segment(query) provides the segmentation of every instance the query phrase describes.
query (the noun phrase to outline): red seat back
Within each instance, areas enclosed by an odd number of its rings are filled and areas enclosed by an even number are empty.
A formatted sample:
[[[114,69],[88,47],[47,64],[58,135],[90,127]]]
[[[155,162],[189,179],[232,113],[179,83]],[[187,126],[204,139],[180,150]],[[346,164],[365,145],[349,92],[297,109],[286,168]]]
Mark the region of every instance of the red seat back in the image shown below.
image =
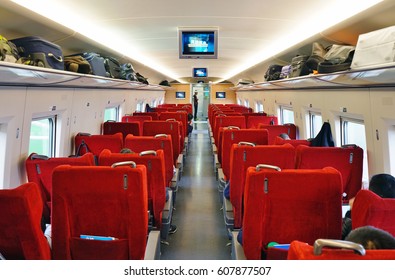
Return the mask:
[[[241,129],[245,129],[246,127],[245,117],[240,115],[238,116],[219,116],[215,117],[214,121],[214,125],[213,134],[216,145],[219,145],[219,129],[220,127],[224,127],[233,126],[238,127]]]
[[[360,190],[355,197],[352,209],[352,229],[368,225],[376,227],[386,231],[390,233],[395,236],[395,199],[391,198],[382,198],[373,192],[368,190]]]
[[[159,115],[159,120],[164,120],[173,119],[178,121],[182,123],[184,137],[186,137],[188,133],[187,131],[188,119],[188,113],[185,111],[177,111],[175,112],[164,112]]]
[[[21,259],[32,260],[47,260],[51,259],[51,252],[48,242],[43,233],[41,227],[41,222],[43,207],[39,187],[34,183],[27,183],[12,189],[0,189],[0,252],[6,259],[15,260]]]
[[[312,244],[319,238],[340,239],[342,222],[341,177],[340,173],[331,167],[319,170],[287,170],[277,171],[272,169],[251,167],[247,170],[246,181],[246,186],[244,202],[243,247],[247,259],[260,259],[262,251],[266,249],[269,242],[276,242],[280,244],[288,244],[295,240],[298,240]]]
[[[148,206],[146,169],[144,165],[137,165],[135,168],[124,166],[114,168],[105,166],[80,167],[72,166],[60,166],[55,169],[53,175],[52,253],[53,259],[63,260],[72,259],[144,259],[148,229]],[[113,237],[114,240],[105,241],[85,239],[80,235],[90,235],[108,237]]]
[[[257,145],[267,145],[268,139],[268,135],[267,130],[257,129],[239,129],[241,130],[229,129],[223,128],[222,145],[220,145],[221,149],[221,154],[218,148],[218,154],[224,174],[229,181],[230,169],[230,161],[231,149],[233,144],[237,144],[240,142],[249,142],[253,143]]]
[[[108,121],[103,123],[103,135],[112,135],[118,133],[122,133],[123,137],[124,140],[128,134],[136,135],[140,135],[141,128],[140,127],[140,122],[136,121],[132,122],[120,122]]]
[[[79,133],[74,138],[75,151],[75,155],[80,156],[90,151],[95,157],[99,155],[103,149],[108,149],[114,152],[119,152],[123,147],[123,137],[122,133],[118,133],[110,135],[95,135]]]
[[[248,116],[247,121],[247,128],[258,128],[260,124],[265,125],[278,125],[278,121],[277,117],[273,116]]]
[[[170,135],[162,134],[154,136],[137,136],[129,135],[126,137],[124,147],[130,149],[134,152],[139,153],[148,150],[158,150],[160,149],[164,151],[165,171],[165,175],[167,186],[169,186],[173,177],[174,167],[173,156],[172,141]]]
[[[52,175],[53,171],[57,166],[66,164],[76,166],[91,166],[95,165],[94,157],[92,153],[87,153],[80,157],[60,157],[50,158],[36,154],[37,153],[31,153],[25,162],[25,166],[27,174],[28,181],[36,183],[39,187],[41,193],[41,197],[43,202],[43,215],[45,222],[50,223],[51,209],[52,183]]]
[[[103,150],[99,156],[98,162],[100,166],[110,166],[118,162],[132,161],[138,164],[145,165],[147,170],[148,204],[150,210],[153,215],[155,228],[161,229],[162,213],[166,200],[166,196],[165,189],[166,185],[165,178],[165,169],[164,154],[163,150],[151,151],[147,151],[139,153],[112,153],[108,150]]]
[[[361,188],[362,186],[363,160],[363,149],[354,145],[342,147],[309,147],[301,145],[296,148],[296,169],[319,169],[328,166],[338,169],[342,175],[342,183],[344,196],[344,200],[348,201],[349,199],[354,197]]]
[[[152,120],[158,120],[159,118],[159,112],[135,112],[134,111],[133,116],[151,116]]]
[[[269,134],[269,142],[268,140],[269,145],[274,145],[276,137],[283,133],[286,133],[292,139],[296,139],[296,127],[294,124],[274,125],[267,125],[259,124],[258,127],[260,129],[267,129]]]
[[[143,123],[146,121],[150,121],[152,120],[152,116],[144,115],[136,116],[138,115],[133,116],[129,115],[126,115],[122,117],[122,122],[139,122],[140,124],[140,131],[138,135],[143,135]]]
[[[143,126],[143,136],[154,136],[160,134],[166,134],[171,136],[173,153],[173,163],[175,166],[178,157],[182,150],[181,142],[181,138],[180,123],[177,121],[164,121],[161,120],[157,121],[145,122]]]
[[[295,150],[292,145],[274,146],[265,145],[252,147],[253,146],[233,144],[231,149],[230,170],[230,174],[229,178],[230,184],[230,200],[233,206],[234,218],[234,227],[239,229],[242,225],[243,211],[243,201],[245,182],[245,178],[248,167],[255,166],[259,164],[263,164],[276,165],[283,169],[290,169],[294,168]]]

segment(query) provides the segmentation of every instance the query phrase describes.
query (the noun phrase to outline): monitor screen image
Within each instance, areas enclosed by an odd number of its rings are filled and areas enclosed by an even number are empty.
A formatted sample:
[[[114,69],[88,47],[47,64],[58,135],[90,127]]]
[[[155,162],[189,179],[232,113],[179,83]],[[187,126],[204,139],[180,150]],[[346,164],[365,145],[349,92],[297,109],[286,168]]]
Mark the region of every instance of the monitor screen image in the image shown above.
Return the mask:
[[[200,77],[207,77],[207,68],[193,68],[193,77],[199,78]]]
[[[218,99],[222,99],[226,98],[226,92],[216,92],[216,98]]]
[[[210,58],[217,58],[217,30],[196,31],[188,30],[179,30],[179,57],[185,59],[189,58],[194,59],[203,58],[201,59]]]
[[[185,92],[183,91],[177,91],[176,94],[176,99],[185,99]]]

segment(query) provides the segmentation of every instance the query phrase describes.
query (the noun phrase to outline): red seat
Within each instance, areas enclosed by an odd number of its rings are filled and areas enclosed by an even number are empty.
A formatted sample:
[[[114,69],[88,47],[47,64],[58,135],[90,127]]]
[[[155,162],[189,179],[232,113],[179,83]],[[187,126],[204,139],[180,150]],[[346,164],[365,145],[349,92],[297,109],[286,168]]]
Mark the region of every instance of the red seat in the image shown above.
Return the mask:
[[[241,116],[219,116],[215,117],[214,122],[214,127],[213,131],[214,141],[217,146],[219,145],[219,128],[222,127],[235,126],[241,129],[245,129],[246,127],[245,117],[240,115]]]
[[[146,121],[150,121],[152,120],[152,116],[145,115],[147,116],[142,115],[138,116],[126,115],[122,117],[122,122],[139,122],[140,124],[140,131],[138,135],[143,135],[143,123]]]
[[[181,142],[181,138],[180,123],[177,121],[163,121],[159,120],[157,121],[145,122],[143,126],[143,136],[154,136],[160,134],[166,134],[171,136],[173,152],[173,164],[177,167],[177,160],[182,150]]]
[[[159,118],[159,112],[135,112],[134,111],[133,116],[151,116],[152,120],[158,120]]]
[[[247,128],[258,128],[259,126],[259,124],[266,125],[278,125],[278,121],[277,117],[273,116],[248,116],[246,124],[247,126]]]
[[[223,171],[227,181],[229,179],[230,171],[230,162],[231,148],[233,144],[237,144],[240,142],[248,142],[253,143],[257,145],[268,145],[268,135],[267,130],[257,129],[245,129],[233,130],[235,129],[228,130],[224,128],[222,139],[221,152],[218,153],[218,157],[221,153],[221,157],[219,157]]]
[[[301,145],[296,148],[296,169],[319,169],[328,166],[334,167],[342,173],[343,199],[347,201],[355,196],[362,186],[363,160],[363,149],[354,145],[350,145],[342,147],[309,147]]]
[[[128,135],[125,140],[125,144],[124,147],[130,149],[135,152],[139,153],[148,150],[158,150],[160,149],[164,151],[165,171],[165,175],[167,186],[171,186],[171,181],[173,177],[174,170],[173,155],[171,137],[172,136],[164,134],[160,134],[155,136],[138,136]]]
[[[335,240],[330,242],[332,243],[338,244],[339,247],[335,249],[331,248],[323,248],[320,252],[315,253],[316,247],[300,241],[293,241],[290,245],[288,253],[288,259],[291,260],[395,260],[395,250],[366,250],[363,255],[357,253],[353,250],[350,250],[349,246],[342,245],[342,241]]]
[[[165,170],[164,155],[163,150],[161,150],[137,153],[112,153],[106,149],[99,154],[98,163],[101,166],[111,166],[115,163],[119,162],[132,161],[138,164],[145,165],[147,170],[148,202],[148,206],[154,218],[154,226],[160,229],[162,225],[162,214],[166,200],[166,186],[164,168]]]
[[[267,129],[269,134],[269,139],[268,141],[269,145],[274,145],[276,137],[283,133],[286,133],[292,139],[296,139],[296,127],[294,124],[274,125],[269,125],[259,124],[258,127],[260,129]]]
[[[74,137],[75,153],[78,157],[90,151],[95,157],[99,155],[103,149],[108,149],[113,152],[119,152],[123,147],[123,137],[122,133],[118,133],[110,135],[94,135],[83,133],[79,133]]]
[[[175,112],[164,112],[159,115],[159,120],[164,120],[173,119],[181,122],[182,123],[184,139],[188,134],[187,128],[188,122],[188,113],[185,111],[177,111]]]
[[[122,166],[114,168],[105,166],[80,167],[63,165],[56,168],[53,174],[53,204],[52,227],[52,253],[53,259],[61,260],[74,259],[103,259],[107,260],[118,259],[133,259],[140,260],[144,258],[148,231],[148,205],[146,169],[144,165],[130,166]],[[108,237],[112,239],[107,241],[85,238],[81,235]]]
[[[390,233],[395,236],[395,199],[391,198],[382,198],[373,192],[368,190],[360,190],[355,197],[352,209],[352,227],[353,229],[364,226],[369,225],[386,231]]]
[[[123,137],[124,140],[128,134],[130,134],[138,136],[140,135],[141,128],[140,127],[140,122],[136,121],[132,122],[122,122],[108,121],[103,123],[103,135],[112,135],[118,133],[122,133]]]
[[[35,183],[27,183],[12,189],[0,189],[0,252],[6,259],[15,260],[25,259],[28,260],[47,260],[51,259],[51,252],[48,242],[43,233],[41,227],[41,222],[43,206],[39,188]]]
[[[233,206],[234,220],[234,228],[239,228],[242,226],[243,210],[243,201],[245,182],[245,178],[248,167],[255,166],[259,164],[263,164],[276,165],[283,169],[293,169],[295,165],[294,161],[295,157],[295,150],[292,145],[274,146],[270,145],[254,146],[233,144],[231,149],[230,170],[230,174],[229,178],[230,184],[230,200]]]
[[[342,223],[341,176],[339,172],[333,168],[326,168],[319,170],[285,170],[279,171],[262,166],[251,167],[247,170],[244,202],[243,243],[244,252],[247,259],[260,259],[262,251],[266,251],[268,243],[275,242],[282,244],[288,244],[295,240],[299,240],[311,244],[318,238],[340,239]]]
[[[36,183],[39,187],[41,193],[41,197],[43,202],[43,218],[46,223],[50,223],[51,209],[52,183],[52,175],[53,171],[57,166],[66,164],[76,166],[90,166],[95,165],[94,158],[91,153],[87,153],[80,157],[61,157],[49,158],[45,156],[39,155],[35,153],[31,153],[25,162],[25,166],[27,174],[28,181]]]

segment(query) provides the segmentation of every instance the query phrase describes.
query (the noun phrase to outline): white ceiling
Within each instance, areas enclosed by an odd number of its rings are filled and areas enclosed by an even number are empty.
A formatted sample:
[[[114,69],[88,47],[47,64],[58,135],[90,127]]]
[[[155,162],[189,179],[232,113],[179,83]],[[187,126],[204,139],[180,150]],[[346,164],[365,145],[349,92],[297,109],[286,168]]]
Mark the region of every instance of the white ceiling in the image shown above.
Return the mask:
[[[136,61],[135,67],[150,78],[150,73],[159,72],[160,78],[172,80],[189,81],[193,67],[207,67],[212,81],[223,79],[234,80],[244,74],[246,79],[255,76],[249,72],[263,63],[276,59],[285,60],[278,55],[298,48],[314,39],[322,40],[326,30],[339,20],[343,20],[348,16],[352,8],[361,8],[366,1],[360,0],[304,0],[300,1],[290,0],[201,0],[197,1],[185,0],[146,0],[142,1],[108,0],[83,1],[77,0],[25,1],[36,7],[46,8],[42,12],[49,12],[49,17],[61,22],[68,28],[55,24],[42,16],[37,16],[15,4],[1,0],[0,4],[4,7],[0,16],[0,25],[10,40],[14,36],[39,35],[62,46],[66,54],[91,50],[92,46],[116,53],[125,60]],[[177,27],[219,27],[219,40],[218,59],[179,59]],[[388,7],[394,8],[395,0],[386,0],[375,8],[370,9],[375,13],[388,11]],[[114,45],[107,48],[102,46],[95,40],[101,40]],[[14,22],[4,21],[11,12],[21,16],[9,17]],[[388,22],[377,24],[370,24],[368,28],[375,28]],[[261,80],[263,79],[264,70],[260,69]],[[57,12],[49,11],[52,6]],[[365,12],[364,17],[373,15]],[[356,34],[350,37],[355,41]],[[347,7],[345,3],[353,5]],[[84,22],[77,22],[78,18]],[[392,15],[390,21],[394,20]]]

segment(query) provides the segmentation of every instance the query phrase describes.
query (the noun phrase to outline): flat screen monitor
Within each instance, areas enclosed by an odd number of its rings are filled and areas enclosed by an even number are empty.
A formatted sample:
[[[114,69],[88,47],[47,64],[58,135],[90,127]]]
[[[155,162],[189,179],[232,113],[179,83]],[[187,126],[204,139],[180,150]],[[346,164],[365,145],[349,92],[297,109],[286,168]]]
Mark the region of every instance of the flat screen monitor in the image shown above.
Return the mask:
[[[226,97],[226,92],[216,92],[216,98],[219,99],[225,99]]]
[[[185,99],[185,92],[183,91],[177,91],[176,94],[176,99]]]
[[[217,59],[218,39],[218,30],[192,30],[188,28],[187,30],[179,29],[179,58],[184,59]]]
[[[193,68],[193,77],[198,78],[207,77],[208,74],[207,69],[208,68]]]

